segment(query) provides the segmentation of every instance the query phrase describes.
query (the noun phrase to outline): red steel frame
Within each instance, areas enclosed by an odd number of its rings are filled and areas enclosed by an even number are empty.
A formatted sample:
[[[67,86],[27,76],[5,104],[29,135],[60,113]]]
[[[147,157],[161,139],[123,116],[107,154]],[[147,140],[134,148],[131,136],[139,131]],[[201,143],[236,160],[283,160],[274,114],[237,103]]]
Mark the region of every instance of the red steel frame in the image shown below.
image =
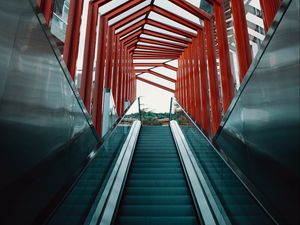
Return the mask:
[[[79,43],[80,34],[81,16],[83,8],[83,0],[71,0],[70,5],[68,19],[68,24],[66,33],[64,49],[63,56],[65,62],[69,70],[71,76],[74,81],[76,70],[76,65],[78,53]]]
[[[102,15],[99,20],[98,41],[98,49],[95,53],[96,41],[96,30],[98,19],[98,9],[112,0],[95,0],[89,2],[83,69],[80,88],[80,94],[88,111],[92,114],[93,122],[99,134],[101,133],[102,121],[102,105],[104,88],[111,89],[119,115],[123,114],[125,101],[133,102],[136,95],[136,79],[173,93],[186,110],[207,135],[213,136],[217,130],[221,120],[221,101],[225,113],[228,108],[234,95],[234,85],[230,60],[223,0],[207,0],[213,5],[215,13],[214,17],[184,0],[169,0],[173,3],[204,21],[204,27],[178,15],[152,4],[149,5],[109,26],[109,21],[133,7],[143,2],[142,0],[133,0],[122,4]],[[252,59],[243,0],[231,0],[231,4],[234,26],[241,81],[246,73]],[[75,75],[80,33],[80,28],[83,0],[71,0],[64,52],[64,59],[73,79]],[[150,19],[146,17],[117,33],[117,29],[152,11],[192,29],[194,32],[188,31]],[[270,26],[280,4],[280,0],[260,0],[266,32]],[[149,73],[175,84],[175,90],[137,76],[136,72]],[[45,16],[48,25],[52,16],[54,1],[37,0],[37,4]],[[133,63],[134,59],[178,59],[178,68],[165,63]],[[178,73],[176,80],[152,70],[156,67],[164,67]],[[216,47],[217,43],[219,53],[222,94],[219,93],[219,88],[216,59]],[[146,24],[186,37],[182,38],[175,35],[166,34],[144,28]],[[213,31],[214,21],[217,30],[216,44]],[[95,73],[94,87],[92,92],[93,73]],[[142,70],[137,67],[150,67],[151,69]],[[93,106],[91,110],[91,94],[93,98]],[[96,71],[94,72],[94,62],[96,58]],[[141,37],[142,33],[148,37]],[[140,44],[140,42],[152,45]]]
[[[245,13],[244,3],[243,0],[231,0],[231,5],[235,35],[237,52],[239,64],[240,78],[241,83],[252,61],[252,56],[251,49],[249,41],[249,36],[247,28],[247,23]]]
[[[267,32],[270,26],[271,26],[278,9],[280,5],[280,0],[260,0],[261,9],[263,17],[264,24],[264,28],[266,32]]]

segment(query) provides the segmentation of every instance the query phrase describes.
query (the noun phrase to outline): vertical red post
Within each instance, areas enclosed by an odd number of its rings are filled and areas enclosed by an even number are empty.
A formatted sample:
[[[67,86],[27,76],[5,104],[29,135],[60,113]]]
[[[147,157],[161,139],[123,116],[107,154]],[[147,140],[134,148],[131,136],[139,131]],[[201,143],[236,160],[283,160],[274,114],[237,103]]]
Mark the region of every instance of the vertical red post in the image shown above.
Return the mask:
[[[113,96],[116,104],[117,106],[117,96],[118,80],[118,72],[119,56],[120,53],[119,48],[119,38],[117,37],[115,37],[115,46],[114,57],[114,61],[113,78],[114,79],[113,84],[112,90]]]
[[[98,15],[98,7],[96,7],[94,3],[90,2],[89,1],[88,14],[87,23],[86,34],[85,43],[84,54],[83,65],[81,81],[80,88],[80,94],[86,107],[88,112],[90,112],[91,96],[92,81],[93,73],[94,59],[95,55],[96,37],[96,31]]]
[[[47,25],[50,25],[50,21],[51,21],[53,15],[54,1],[55,0],[37,0],[36,3],[37,7],[41,10],[43,14]]]
[[[183,105],[186,110],[188,111],[188,90],[187,81],[186,76],[187,78],[186,65],[186,59],[185,50],[183,53],[183,59],[182,63],[183,75],[184,89],[183,87],[184,95],[184,102],[183,100],[184,105]]]
[[[74,81],[76,70],[76,65],[78,54],[79,43],[80,33],[81,18],[83,6],[83,0],[71,0],[68,18],[68,22],[65,40],[64,47],[63,57],[66,64],[69,70],[71,76]]]
[[[102,124],[102,119],[103,101],[103,97],[105,78],[104,70],[105,62],[106,45],[107,31],[108,27],[107,20],[104,18],[100,17],[100,22],[98,40],[98,48],[97,55],[96,70],[95,81],[93,93],[93,98],[92,119],[94,124],[99,135],[100,136],[101,136]]]
[[[198,33],[197,40],[198,46],[197,50],[198,60],[200,68],[200,88],[201,108],[201,120],[202,128],[207,135],[209,135],[211,131],[209,104],[208,84],[207,63],[206,65],[205,48],[204,35],[202,30],[199,30]]]
[[[118,100],[118,108],[117,106],[118,111],[118,115],[121,115],[121,107],[122,91],[122,68],[123,52],[123,45],[120,41],[120,52],[118,68],[118,87],[117,92],[118,98],[117,96]]]
[[[204,22],[205,26],[204,27],[205,29],[206,41],[208,64],[209,75],[210,89],[211,112],[212,114],[212,135],[213,133],[214,135],[218,128],[221,121],[221,109],[218,83],[217,72],[216,57],[215,46],[213,30],[213,25],[211,20],[205,20]]]
[[[220,64],[221,79],[223,96],[223,104],[224,112],[226,112],[234,96],[234,82],[231,70],[231,65],[229,53],[229,49],[227,36],[226,21],[223,3],[219,4],[215,3],[214,6],[215,17],[216,25],[217,32],[218,48]]]
[[[260,0],[261,9],[264,23],[264,28],[266,32],[267,32],[270,26],[271,26],[278,9],[280,6],[280,0]]]
[[[107,45],[106,52],[105,69],[106,78],[105,83],[105,87],[109,89],[113,88],[112,87],[112,58],[113,40],[112,42],[113,36],[113,31],[111,27],[109,28],[108,29]]]
[[[188,69],[189,85],[190,99],[189,97],[190,111],[191,116],[195,121],[195,93],[194,88],[195,90],[194,74],[193,65],[192,63],[191,44],[189,44],[187,49],[188,63]]]
[[[196,123],[200,126],[202,126],[201,121],[201,108],[200,89],[200,83],[198,59],[197,52],[197,47],[198,49],[197,42],[197,41],[194,37],[192,40],[192,47],[191,45],[192,51],[192,56],[194,73],[194,78],[195,96],[195,117]]]
[[[231,4],[233,20],[234,29],[235,33],[236,41],[237,54],[239,63],[240,79],[241,83],[252,61],[252,56],[251,49],[249,41],[249,36],[247,27],[247,23],[245,14],[244,1],[242,0],[231,0]]]

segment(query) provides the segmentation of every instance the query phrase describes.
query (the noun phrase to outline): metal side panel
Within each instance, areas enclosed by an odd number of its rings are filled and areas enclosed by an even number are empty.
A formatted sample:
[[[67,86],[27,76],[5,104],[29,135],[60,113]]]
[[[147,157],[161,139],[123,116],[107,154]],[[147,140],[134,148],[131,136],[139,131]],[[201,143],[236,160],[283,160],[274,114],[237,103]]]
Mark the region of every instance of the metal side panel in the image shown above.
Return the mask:
[[[300,150],[300,74],[300,14],[300,2],[296,0],[282,2],[282,6],[278,12],[259,53],[249,69],[244,82],[221,125],[219,132],[215,139],[220,149],[230,161],[234,163],[244,176],[252,186],[252,191],[279,222],[283,224],[300,224],[299,210],[300,206]]]
[[[37,218],[43,219],[49,212],[45,212],[48,206],[55,206],[58,194],[79,170],[98,141],[93,132],[70,82],[60,60],[55,53],[54,47],[50,42],[29,0],[1,0],[0,7],[0,140],[1,144],[0,159],[0,191],[1,207],[0,224],[25,224],[42,223]]]

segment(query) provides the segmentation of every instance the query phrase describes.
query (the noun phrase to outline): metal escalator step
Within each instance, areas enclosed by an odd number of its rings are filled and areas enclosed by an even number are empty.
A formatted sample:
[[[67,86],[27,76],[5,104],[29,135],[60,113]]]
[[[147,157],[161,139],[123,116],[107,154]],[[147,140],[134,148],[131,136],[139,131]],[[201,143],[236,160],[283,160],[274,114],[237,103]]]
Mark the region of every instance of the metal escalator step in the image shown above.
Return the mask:
[[[154,179],[159,180],[163,179],[172,180],[176,180],[184,178],[184,176],[185,175],[176,173],[170,174],[143,174],[133,173],[133,171],[130,175],[130,179],[150,179],[150,180]]]
[[[120,215],[131,216],[153,216],[157,217],[162,216],[162,217],[169,216],[193,216],[194,214],[194,210],[192,206],[190,205],[174,205],[176,206],[170,205],[154,205],[156,206],[148,205],[138,205],[140,206],[132,205],[125,205],[120,211]]]
[[[144,188],[136,187],[127,187],[125,191],[125,194],[145,195],[165,195],[169,196],[176,195],[185,195],[190,193],[186,187],[175,187],[171,188],[167,187],[146,187],[148,188],[142,187]]]
[[[147,205],[188,205],[192,204],[192,201],[189,194],[186,195],[174,196],[164,196],[164,198],[161,198],[161,196],[157,196],[141,195],[137,196],[133,195],[128,195],[124,196],[123,203],[123,204],[130,205],[144,205],[146,199]]]
[[[185,187],[186,185],[186,184],[185,180],[181,179],[182,180],[170,180],[172,181],[164,180],[134,180],[130,179],[127,184],[129,188],[130,187],[170,187],[168,188],[177,187]]]
[[[176,217],[145,217],[141,216],[139,217],[135,217],[121,216],[116,222],[117,225],[156,225],[160,224],[167,225],[194,225],[198,224],[197,220],[194,216]]]

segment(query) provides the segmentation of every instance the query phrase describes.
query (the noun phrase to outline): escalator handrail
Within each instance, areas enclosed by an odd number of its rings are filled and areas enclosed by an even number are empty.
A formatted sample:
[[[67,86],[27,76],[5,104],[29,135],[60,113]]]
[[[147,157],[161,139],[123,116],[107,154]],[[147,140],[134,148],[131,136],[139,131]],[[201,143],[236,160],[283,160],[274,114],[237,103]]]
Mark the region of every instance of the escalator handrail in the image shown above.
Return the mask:
[[[170,121],[170,126],[175,143],[178,151],[179,157],[183,167],[193,196],[197,207],[198,214],[202,220],[204,224],[208,224],[210,225],[217,224],[231,224],[224,210],[220,205],[218,206],[216,199],[212,196],[214,195],[211,191],[207,182],[203,175],[193,154],[178,124],[175,120]]]
[[[125,143],[124,143],[117,160],[106,184],[103,192],[98,202],[95,210],[90,221],[86,221],[85,224],[94,225],[100,224],[103,225],[107,225],[111,224],[116,208],[124,186],[131,162],[135,147],[138,137],[141,125],[141,122],[138,120],[133,123],[133,124],[127,137]]]

